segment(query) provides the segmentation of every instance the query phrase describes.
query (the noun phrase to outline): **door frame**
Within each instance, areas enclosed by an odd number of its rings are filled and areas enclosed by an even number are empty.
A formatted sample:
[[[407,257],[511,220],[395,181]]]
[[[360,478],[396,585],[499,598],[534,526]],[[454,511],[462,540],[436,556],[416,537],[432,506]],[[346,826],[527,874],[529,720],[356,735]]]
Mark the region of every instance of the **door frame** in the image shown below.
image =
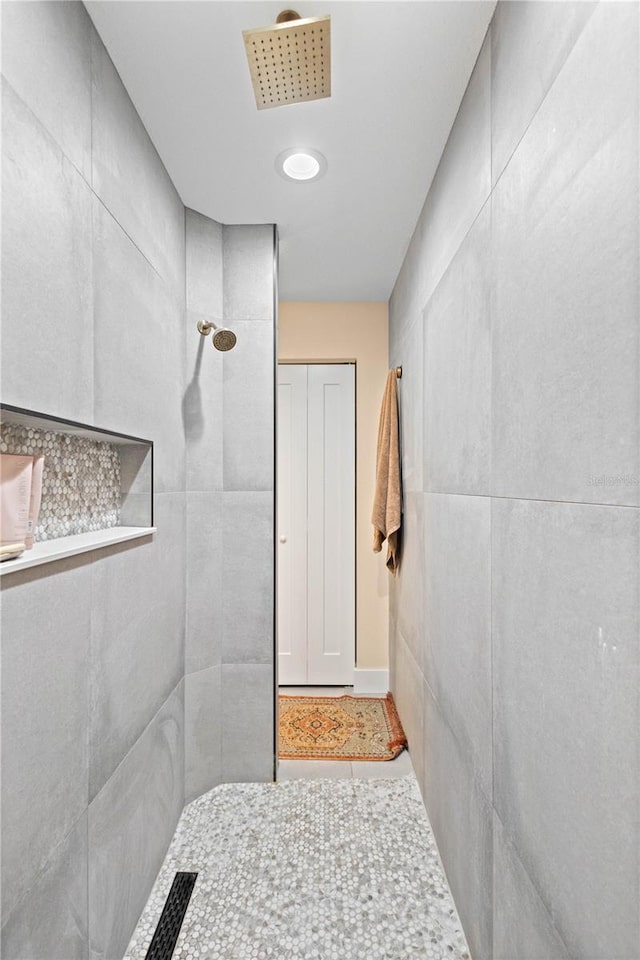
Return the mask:
[[[279,592],[278,569],[278,442],[278,370],[279,366],[296,365],[315,366],[319,365],[340,366],[352,366],[354,374],[354,406],[353,411],[354,425],[354,483],[353,496],[354,500],[353,553],[354,558],[352,575],[353,579],[354,612],[353,619],[353,667],[355,672],[357,664],[357,589],[358,531],[357,497],[358,481],[358,471],[357,392],[358,366],[355,358],[327,359],[288,359],[284,360],[276,359],[275,368],[274,412],[275,416],[274,470],[275,476],[274,501],[274,657],[276,745],[276,765],[278,748],[278,696],[279,688],[278,665],[279,646],[278,625],[278,602]]]

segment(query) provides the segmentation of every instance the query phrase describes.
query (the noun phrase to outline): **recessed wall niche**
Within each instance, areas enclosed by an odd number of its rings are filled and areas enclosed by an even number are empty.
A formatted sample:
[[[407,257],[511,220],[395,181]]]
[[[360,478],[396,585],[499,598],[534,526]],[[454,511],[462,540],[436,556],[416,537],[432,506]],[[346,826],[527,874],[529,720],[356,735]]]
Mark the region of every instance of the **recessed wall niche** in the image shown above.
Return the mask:
[[[0,408],[0,452],[21,455],[44,456],[42,500],[33,549],[24,553],[19,558],[0,563],[0,573],[5,574],[13,570],[153,533],[153,442],[3,404]]]
[[[24,455],[44,455],[44,464],[41,506],[35,536],[35,542],[115,527],[120,523],[120,460],[116,446],[111,443],[8,423],[1,423],[0,428],[0,452]]]

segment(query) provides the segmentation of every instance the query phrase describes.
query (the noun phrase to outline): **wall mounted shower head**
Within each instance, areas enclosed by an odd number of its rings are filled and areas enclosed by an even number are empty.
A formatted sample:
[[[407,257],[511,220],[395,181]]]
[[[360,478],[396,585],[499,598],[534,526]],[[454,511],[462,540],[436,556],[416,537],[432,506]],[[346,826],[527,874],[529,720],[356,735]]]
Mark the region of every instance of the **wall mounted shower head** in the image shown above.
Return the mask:
[[[212,343],[215,348],[220,351],[227,351],[232,349],[235,347],[237,340],[235,333],[229,329],[225,328],[219,328],[213,333]]]
[[[224,352],[231,350],[236,344],[237,338],[234,332],[227,328],[219,327],[214,323],[200,320],[197,324],[198,332],[203,336],[207,336],[213,330],[212,342],[215,349]]]

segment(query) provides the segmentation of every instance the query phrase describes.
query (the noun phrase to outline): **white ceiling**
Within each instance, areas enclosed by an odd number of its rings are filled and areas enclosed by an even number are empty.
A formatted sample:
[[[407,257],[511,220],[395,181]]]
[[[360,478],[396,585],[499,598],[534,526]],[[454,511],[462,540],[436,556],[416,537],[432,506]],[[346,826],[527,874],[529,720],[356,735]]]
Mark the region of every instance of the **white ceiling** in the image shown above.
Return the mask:
[[[272,24],[287,2],[228,0],[87,0],[87,8],[186,206],[224,223],[276,222],[280,232],[280,295],[283,300],[386,300],[389,296],[494,9],[494,0],[459,0],[452,2],[404,0],[305,0],[291,4],[302,16],[332,15],[332,98],[260,111],[256,110],[241,30]],[[274,171],[275,156],[290,146],[307,146],[323,152],[329,164],[324,178],[308,183],[287,182]]]

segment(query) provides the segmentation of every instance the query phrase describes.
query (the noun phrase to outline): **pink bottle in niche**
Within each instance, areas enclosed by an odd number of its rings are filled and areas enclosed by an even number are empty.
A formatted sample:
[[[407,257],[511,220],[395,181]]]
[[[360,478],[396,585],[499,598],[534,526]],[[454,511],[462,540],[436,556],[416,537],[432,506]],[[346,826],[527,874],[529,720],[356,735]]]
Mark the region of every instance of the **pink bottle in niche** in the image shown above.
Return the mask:
[[[0,559],[5,560],[17,556],[24,551],[27,531],[33,464],[33,457],[7,454],[0,454]]]

